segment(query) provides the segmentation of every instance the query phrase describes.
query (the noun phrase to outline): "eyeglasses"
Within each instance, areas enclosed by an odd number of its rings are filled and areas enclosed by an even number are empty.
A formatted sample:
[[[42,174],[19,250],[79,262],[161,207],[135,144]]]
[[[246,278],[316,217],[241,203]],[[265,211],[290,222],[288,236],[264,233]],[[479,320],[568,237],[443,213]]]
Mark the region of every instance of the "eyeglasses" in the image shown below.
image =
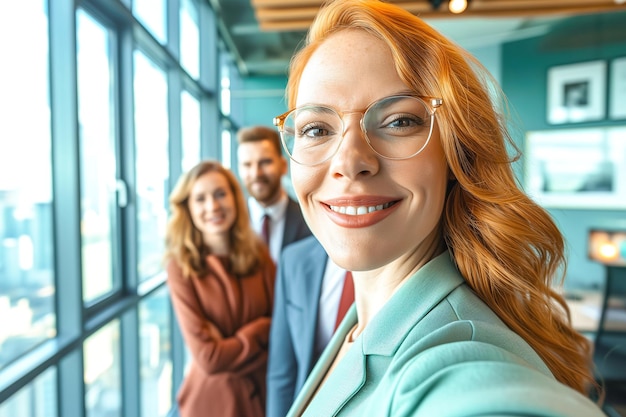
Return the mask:
[[[444,103],[441,98],[424,98],[402,95],[383,98],[369,105],[364,111],[340,112],[330,107],[315,104],[298,107],[274,118],[274,125],[278,127],[284,148],[292,160],[301,165],[312,166],[328,161],[338,150],[344,136],[347,124],[344,119],[347,114],[361,113],[360,127],[371,149],[380,156],[387,159],[398,160],[410,158],[420,153],[427,145],[432,135],[436,110]],[[424,100],[429,100],[430,107]]]

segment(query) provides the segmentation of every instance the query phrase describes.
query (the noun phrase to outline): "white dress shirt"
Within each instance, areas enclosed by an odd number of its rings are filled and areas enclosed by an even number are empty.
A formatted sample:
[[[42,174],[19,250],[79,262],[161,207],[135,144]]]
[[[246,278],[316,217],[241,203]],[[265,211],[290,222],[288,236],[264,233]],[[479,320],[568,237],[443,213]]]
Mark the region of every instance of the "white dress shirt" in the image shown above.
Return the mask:
[[[248,197],[248,205],[252,227],[262,237],[262,229],[263,219],[266,214],[270,217],[270,230],[269,243],[270,255],[277,265],[281,253],[285,224],[285,216],[288,203],[288,197],[284,192],[278,202],[273,205],[268,207],[264,207],[259,204],[257,200],[252,197]]]
[[[319,301],[316,335],[315,339],[316,343],[315,350],[317,358],[326,346],[334,333],[335,327],[346,271],[342,268],[338,266],[329,258],[328,258],[323,279]]]

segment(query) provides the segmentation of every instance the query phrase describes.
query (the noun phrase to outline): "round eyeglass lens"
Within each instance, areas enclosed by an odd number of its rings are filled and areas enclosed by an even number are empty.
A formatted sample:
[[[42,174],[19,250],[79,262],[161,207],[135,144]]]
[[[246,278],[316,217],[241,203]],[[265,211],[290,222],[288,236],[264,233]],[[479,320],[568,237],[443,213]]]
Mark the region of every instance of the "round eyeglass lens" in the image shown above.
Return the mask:
[[[433,126],[433,112],[421,99],[409,96],[395,96],[380,100],[369,107],[362,119],[362,127],[371,146],[378,154],[384,157],[394,159],[402,159],[411,157],[422,151],[430,139]]]
[[[341,140],[343,129],[343,123],[341,118],[333,109],[322,106],[304,106],[294,110],[288,114],[284,121],[282,136],[283,142],[287,151],[293,160],[303,165],[314,165],[326,161],[335,153]]]

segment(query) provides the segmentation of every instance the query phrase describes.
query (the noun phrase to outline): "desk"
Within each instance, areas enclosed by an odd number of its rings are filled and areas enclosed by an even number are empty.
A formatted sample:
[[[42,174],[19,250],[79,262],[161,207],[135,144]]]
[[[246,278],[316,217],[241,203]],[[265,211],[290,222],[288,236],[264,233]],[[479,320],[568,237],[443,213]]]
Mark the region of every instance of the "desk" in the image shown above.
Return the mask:
[[[570,309],[573,327],[588,337],[594,342],[594,359],[598,381],[608,383],[614,382],[623,383],[626,379],[626,268],[619,266],[607,266],[607,273],[604,291],[573,291],[567,294],[566,300]]]
[[[595,334],[598,330],[602,309],[603,298],[604,294],[599,290],[573,290],[566,293],[565,297],[570,310],[573,327],[582,333],[590,333]],[[609,299],[607,312],[605,318],[604,330],[619,331],[626,332],[626,307],[623,300],[615,299]]]

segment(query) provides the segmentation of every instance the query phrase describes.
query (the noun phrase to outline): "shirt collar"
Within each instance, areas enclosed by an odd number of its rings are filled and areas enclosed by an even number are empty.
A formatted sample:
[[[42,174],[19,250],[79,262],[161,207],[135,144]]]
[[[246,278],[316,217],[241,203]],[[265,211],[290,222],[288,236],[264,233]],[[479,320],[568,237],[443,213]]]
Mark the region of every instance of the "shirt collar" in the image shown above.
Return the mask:
[[[286,211],[288,203],[288,197],[286,193],[282,191],[280,199],[274,204],[270,206],[266,207],[261,206],[255,198],[251,197],[248,198],[248,203],[251,217],[256,220],[261,221],[265,214],[269,215],[273,221],[275,221],[283,217]]]

